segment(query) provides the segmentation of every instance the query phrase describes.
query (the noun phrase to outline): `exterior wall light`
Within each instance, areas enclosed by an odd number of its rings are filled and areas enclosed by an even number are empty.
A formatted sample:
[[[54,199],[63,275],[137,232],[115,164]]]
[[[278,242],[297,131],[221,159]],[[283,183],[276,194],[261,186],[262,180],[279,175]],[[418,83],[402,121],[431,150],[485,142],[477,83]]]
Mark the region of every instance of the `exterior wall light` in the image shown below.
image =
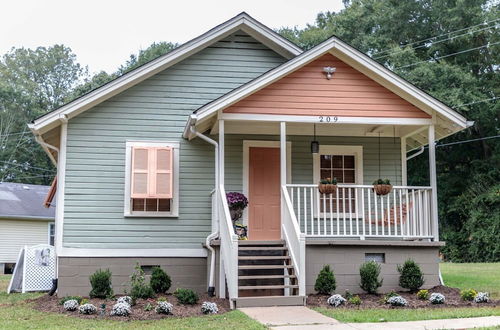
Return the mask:
[[[324,67],[323,70],[324,73],[326,73],[326,76],[329,81],[331,79],[334,72],[336,72],[336,68],[334,67]]]
[[[314,124],[314,138],[312,142],[311,143],[311,153],[314,154],[318,154],[319,152],[319,143],[316,139],[316,124]]]

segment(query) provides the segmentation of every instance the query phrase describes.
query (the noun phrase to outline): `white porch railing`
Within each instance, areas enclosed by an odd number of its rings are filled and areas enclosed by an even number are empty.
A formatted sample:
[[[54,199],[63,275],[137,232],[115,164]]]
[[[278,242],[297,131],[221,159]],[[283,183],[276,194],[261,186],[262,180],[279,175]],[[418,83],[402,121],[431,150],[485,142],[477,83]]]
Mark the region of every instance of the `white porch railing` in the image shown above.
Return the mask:
[[[283,207],[282,230],[293,264],[295,273],[297,278],[299,287],[299,296],[305,296],[305,235],[301,233],[295,214],[292,203],[288,194],[287,188],[284,186],[282,187]]]
[[[227,202],[225,190],[223,185],[220,185],[219,190],[219,216],[220,246],[221,262],[223,262],[229,297],[232,306],[234,299],[238,297],[238,236],[235,234]]]
[[[373,185],[359,185],[339,184],[334,193],[321,195],[316,184],[288,184],[287,187],[300,230],[308,237],[343,237],[364,239],[369,238],[425,239],[434,238],[431,212],[431,187],[394,186],[391,192],[384,196],[379,196],[373,192]]]

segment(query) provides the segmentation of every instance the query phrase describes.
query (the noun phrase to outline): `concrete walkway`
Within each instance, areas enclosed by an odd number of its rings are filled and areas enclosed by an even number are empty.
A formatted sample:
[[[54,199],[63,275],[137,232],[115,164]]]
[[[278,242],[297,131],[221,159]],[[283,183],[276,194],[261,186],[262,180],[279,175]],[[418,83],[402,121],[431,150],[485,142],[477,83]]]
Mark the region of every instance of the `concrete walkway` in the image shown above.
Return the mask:
[[[325,329],[338,330],[398,330],[403,329],[408,330],[453,329],[462,329],[495,326],[500,326],[500,316],[481,317],[456,319],[434,320],[399,322],[367,323],[342,323],[303,306],[292,306],[288,307],[264,307],[242,308],[240,310],[252,318],[272,329],[283,330],[293,330],[297,329],[310,330],[321,330]]]

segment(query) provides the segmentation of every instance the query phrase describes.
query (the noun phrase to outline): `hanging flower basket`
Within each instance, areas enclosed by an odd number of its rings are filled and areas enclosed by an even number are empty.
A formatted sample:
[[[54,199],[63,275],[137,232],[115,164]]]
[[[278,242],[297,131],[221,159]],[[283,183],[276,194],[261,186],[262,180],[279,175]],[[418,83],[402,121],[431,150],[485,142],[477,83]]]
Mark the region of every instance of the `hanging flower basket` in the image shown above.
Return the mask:
[[[389,179],[381,180],[383,179],[377,179],[373,184],[373,190],[377,195],[382,196],[389,194],[392,190],[392,186]]]
[[[337,181],[335,177],[333,180],[331,178],[327,178],[320,181],[320,182],[318,185],[318,189],[321,194],[330,194],[334,193],[337,189]]]
[[[230,192],[226,194],[227,201],[230,213],[233,223],[240,219],[243,213],[243,211],[248,205],[248,200],[244,194],[237,192]]]

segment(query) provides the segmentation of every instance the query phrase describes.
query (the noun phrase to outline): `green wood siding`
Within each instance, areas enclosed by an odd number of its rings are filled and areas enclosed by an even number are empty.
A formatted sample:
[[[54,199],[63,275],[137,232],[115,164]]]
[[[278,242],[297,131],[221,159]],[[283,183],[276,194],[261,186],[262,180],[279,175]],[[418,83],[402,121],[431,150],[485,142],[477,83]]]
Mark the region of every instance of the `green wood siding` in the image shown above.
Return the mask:
[[[242,186],[243,166],[242,162],[243,152],[243,140],[279,140],[279,136],[270,136],[254,135],[250,136],[238,135],[227,135],[225,139],[225,150],[226,172],[225,177],[226,191],[242,191]],[[379,177],[378,137],[333,137],[319,136],[317,139],[321,145],[338,145],[363,146],[363,174],[364,180],[363,184],[370,184]],[[309,184],[313,183],[313,164],[312,155],[310,151],[310,143],[313,137],[307,136],[288,136],[287,140],[291,142],[291,151],[292,183],[301,184],[299,183]],[[390,179],[393,184],[401,185],[401,164],[400,139],[386,138],[380,138],[380,160],[381,177]]]
[[[284,62],[282,57],[242,32],[237,33],[211,46],[69,121],[68,130],[63,246],[68,247],[93,248],[199,248],[211,228],[210,192],[214,187],[213,147],[198,139],[189,142],[182,139],[182,133],[188,116],[192,111]],[[180,201],[178,218],[125,218],[123,214],[125,175],[125,144],[126,140],[180,141]]]

